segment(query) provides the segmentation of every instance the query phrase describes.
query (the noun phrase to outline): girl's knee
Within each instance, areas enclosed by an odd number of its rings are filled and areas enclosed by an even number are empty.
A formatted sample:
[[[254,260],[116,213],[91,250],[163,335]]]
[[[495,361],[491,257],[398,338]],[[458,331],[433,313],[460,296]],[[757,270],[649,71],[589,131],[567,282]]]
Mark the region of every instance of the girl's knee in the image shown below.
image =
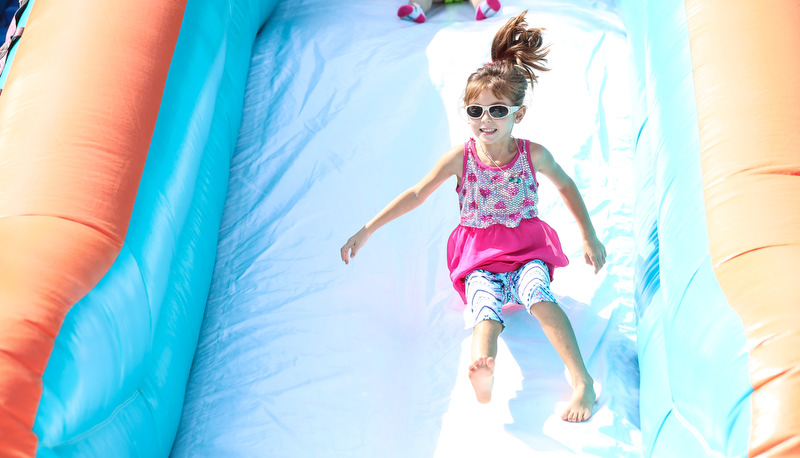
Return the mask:
[[[474,324],[473,331],[473,336],[478,335],[496,336],[503,332],[505,327],[502,321],[497,321],[493,319],[484,319]]]
[[[551,304],[558,307],[557,300],[549,289],[549,285],[544,285],[537,288],[525,297],[525,304],[530,314],[536,316],[535,309],[540,307],[541,304]]]
[[[561,311],[560,306],[553,300],[545,300],[539,301],[533,303],[528,306],[528,310],[529,314],[533,316],[539,320],[545,319],[552,314],[555,310]]]

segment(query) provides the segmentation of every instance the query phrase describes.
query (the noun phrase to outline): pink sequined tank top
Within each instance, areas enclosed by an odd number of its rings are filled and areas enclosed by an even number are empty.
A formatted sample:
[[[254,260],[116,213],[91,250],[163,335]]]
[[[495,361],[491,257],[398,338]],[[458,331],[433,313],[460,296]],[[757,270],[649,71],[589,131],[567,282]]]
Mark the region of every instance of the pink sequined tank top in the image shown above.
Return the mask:
[[[517,139],[517,154],[510,164],[501,167],[487,166],[478,159],[474,138],[465,143],[465,158],[461,186],[457,189],[460,208],[460,224],[467,227],[484,228],[497,224],[511,228],[519,226],[521,220],[537,217],[538,183],[529,159],[529,141]]]

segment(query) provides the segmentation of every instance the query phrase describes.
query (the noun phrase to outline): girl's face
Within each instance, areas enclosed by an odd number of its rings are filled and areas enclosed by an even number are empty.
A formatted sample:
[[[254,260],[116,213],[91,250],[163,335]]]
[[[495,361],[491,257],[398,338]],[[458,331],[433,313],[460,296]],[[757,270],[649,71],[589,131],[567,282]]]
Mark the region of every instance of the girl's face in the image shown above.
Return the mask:
[[[511,101],[505,98],[499,98],[493,94],[490,90],[484,89],[476,99],[470,102],[467,106],[476,105],[487,107],[495,105],[504,105],[509,107],[508,115],[502,118],[498,119],[491,117],[489,109],[485,108],[482,114],[479,118],[475,118],[468,116],[469,123],[475,137],[485,145],[506,141],[510,139],[512,130],[515,123],[520,121],[524,116],[527,107],[521,106],[516,112]],[[500,108],[500,112],[505,111]],[[493,114],[497,115],[499,113],[495,112]]]

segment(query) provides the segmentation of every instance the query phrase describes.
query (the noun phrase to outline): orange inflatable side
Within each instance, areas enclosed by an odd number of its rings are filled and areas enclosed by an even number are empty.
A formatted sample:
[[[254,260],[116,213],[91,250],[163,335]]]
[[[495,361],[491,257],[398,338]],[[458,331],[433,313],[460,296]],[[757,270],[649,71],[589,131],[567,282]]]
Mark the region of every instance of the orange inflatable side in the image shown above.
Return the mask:
[[[37,440],[32,430],[42,391],[41,379],[66,312],[99,282],[119,253],[126,233],[185,8],[185,0],[165,0],[149,6],[133,0],[107,2],[36,0],[0,98],[0,314],[0,454],[4,456],[35,456]]]
[[[704,192],[712,260],[717,278],[731,306],[741,318],[747,333],[751,382],[753,387],[750,456],[800,456],[800,265],[800,88],[800,3],[793,0],[732,3],[726,0],[686,0],[699,119]]]

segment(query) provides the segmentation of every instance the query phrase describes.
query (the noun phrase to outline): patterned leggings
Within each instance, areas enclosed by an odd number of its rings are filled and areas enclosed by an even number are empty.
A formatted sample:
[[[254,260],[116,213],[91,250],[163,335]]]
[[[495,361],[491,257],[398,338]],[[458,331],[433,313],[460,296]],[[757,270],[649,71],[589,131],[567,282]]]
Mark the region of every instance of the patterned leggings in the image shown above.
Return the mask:
[[[503,324],[502,311],[502,305],[509,303],[517,303],[525,306],[529,313],[533,304],[545,301],[558,303],[550,290],[550,283],[549,270],[545,263],[537,259],[529,262],[517,270],[506,273],[494,273],[479,269],[472,272],[465,278],[467,303],[471,310],[474,318],[474,326],[485,320],[494,320]]]

